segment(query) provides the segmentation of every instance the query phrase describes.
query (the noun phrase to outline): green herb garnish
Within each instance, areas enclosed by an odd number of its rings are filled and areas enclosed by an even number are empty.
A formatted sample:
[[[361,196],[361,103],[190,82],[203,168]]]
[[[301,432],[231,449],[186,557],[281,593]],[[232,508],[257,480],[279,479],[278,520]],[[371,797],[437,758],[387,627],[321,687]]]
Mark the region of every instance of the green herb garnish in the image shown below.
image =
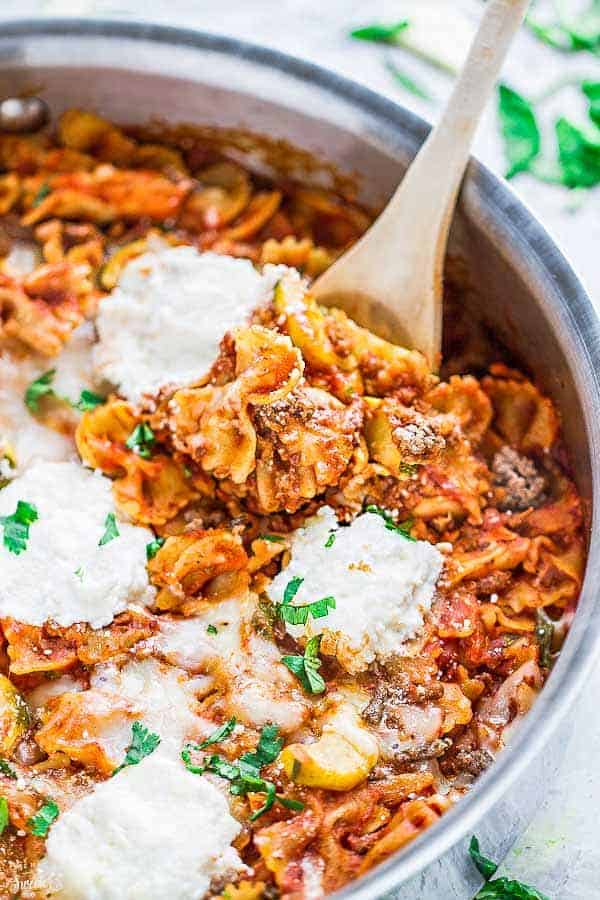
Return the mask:
[[[369,504],[364,511],[379,515],[384,520],[386,529],[393,531],[410,541],[417,541],[410,534],[410,529],[414,526],[414,521],[410,518],[398,524],[394,520],[390,513],[386,510],[374,504]]]
[[[7,800],[3,797],[0,797],[0,835],[2,835],[9,823],[9,813]]]
[[[217,629],[213,624],[209,624],[206,629],[208,634],[214,635],[218,634],[218,630]]]
[[[324,546],[327,549],[332,547],[335,542],[336,537],[336,533],[335,532],[331,532],[328,537],[326,542]]]
[[[82,581],[84,576],[84,571],[82,567],[80,566],[75,570],[74,574],[78,577],[80,581]]]
[[[469,853],[476,867],[486,882],[473,900],[509,900],[509,898],[517,898],[521,900],[550,900],[547,896],[535,889],[521,882],[503,877],[491,880],[498,867],[494,862],[481,854],[478,839],[472,835],[469,847]]]
[[[160,549],[165,543],[166,539],[161,537],[156,537],[154,540],[146,545],[146,556],[148,561],[154,558]]]
[[[398,36],[407,28],[409,24],[408,20],[402,20],[389,25],[374,23],[354,30],[350,32],[350,37],[360,40],[371,42],[393,44],[397,43]]]
[[[307,693],[316,694],[323,693],[326,687],[325,682],[318,671],[322,662],[318,655],[320,647],[321,635],[314,635],[307,643],[303,656],[297,655],[291,655],[282,657],[281,661],[300,681]]]
[[[25,392],[24,399],[25,404],[31,412],[35,413],[39,411],[39,402],[42,397],[54,394],[52,382],[56,373],[56,369],[51,369],[40,376],[29,384]]]
[[[536,610],[536,618],[535,637],[539,647],[539,662],[542,667],[550,667],[552,658],[552,648],[555,628],[554,624],[543,609],[543,607]]]
[[[123,762],[112,773],[113,776],[128,766],[139,764],[143,759],[151,754],[157,747],[160,743],[160,739],[159,735],[152,733],[139,721],[135,721],[132,725],[132,739],[127,751]]]
[[[0,773],[12,779],[16,779],[17,775],[13,768],[9,764],[6,760],[0,758]]]
[[[281,543],[285,542],[286,538],[284,536],[272,534],[260,534],[259,537],[261,539],[268,542]]]
[[[541,146],[541,136],[533,106],[530,102],[508,86],[501,84],[499,88],[499,103],[498,108],[504,145],[508,166],[505,176],[508,180],[520,172],[528,170],[539,154]]]
[[[44,182],[40,187],[37,192],[32,202],[32,207],[34,208],[40,205],[45,198],[51,193],[51,188],[48,182]]]
[[[227,738],[233,731],[237,723],[235,717],[232,717],[226,722],[214,731],[210,736],[200,743],[199,748],[204,749],[213,744],[221,742]]]
[[[106,515],[105,524],[105,531],[98,543],[98,546],[103,546],[121,535],[117,526],[115,515],[113,512]]]
[[[591,188],[600,182],[600,133],[597,139],[587,134],[564,118],[560,118],[556,123],[556,133],[558,148],[558,159],[563,183],[570,188]]]
[[[540,22],[530,15],[526,18],[526,23],[532,32],[540,41],[553,48],[569,53],[588,51],[597,55],[600,51],[600,3],[596,0],[591,0],[590,4],[578,13],[567,17],[557,5],[558,13],[554,19],[544,23]]]
[[[103,397],[87,389],[82,389],[80,396],[78,401],[71,404],[77,409],[82,412],[90,411],[94,409],[105,402],[106,398]]]
[[[38,812],[27,821],[32,834],[41,837],[46,837],[50,827],[57,818],[59,814],[59,808],[55,802],[51,800],[47,800],[42,806]]]
[[[304,579],[302,577],[296,576],[289,581],[284,591],[283,602],[276,607],[279,618],[291,625],[306,624],[310,615],[315,619],[327,616],[330,608],[332,609],[336,607],[335,599],[331,596],[303,605],[291,605]]]
[[[150,459],[152,452],[152,448],[155,442],[155,436],[153,431],[149,425],[145,423],[140,423],[135,428],[125,443],[126,447],[132,450],[143,459]]]
[[[411,94],[424,100],[431,101],[432,98],[430,94],[410,76],[399,68],[392,60],[388,59],[385,63],[386,68],[396,83]]]
[[[262,730],[256,750],[242,755],[234,764],[216,753],[204,759],[202,765],[194,765],[191,760],[191,751],[202,749],[202,745],[187,744],[181,754],[182,759],[188,771],[194,774],[202,774],[208,771],[216,774],[230,782],[230,793],[239,796],[245,796],[249,793],[265,793],[264,805],[250,816],[250,820],[254,821],[270,809],[276,801],[287,808],[297,810],[305,808],[300,802],[276,795],[275,784],[260,777],[261,767],[274,761],[280,753],[283,741],[278,735],[278,725],[265,725]]]
[[[27,549],[27,542],[29,538],[29,528],[38,518],[37,508],[32,504],[19,500],[17,503],[16,511],[12,515],[0,517],[0,522],[3,526],[3,542],[9,551],[16,555],[18,555]]]

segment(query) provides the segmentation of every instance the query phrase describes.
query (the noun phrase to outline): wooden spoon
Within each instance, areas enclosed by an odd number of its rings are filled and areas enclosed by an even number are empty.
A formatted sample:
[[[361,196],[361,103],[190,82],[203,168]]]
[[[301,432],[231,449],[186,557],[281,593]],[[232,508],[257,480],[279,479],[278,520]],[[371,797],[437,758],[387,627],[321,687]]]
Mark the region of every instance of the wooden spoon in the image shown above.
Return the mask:
[[[458,192],[468,160],[472,139],[513,38],[522,22],[529,0],[488,0],[485,12],[462,71],[440,120],[430,133],[385,209],[359,241],[315,281],[312,291],[321,304],[340,306],[354,319],[387,339],[422,351],[435,371],[441,360],[442,305],[442,274],[449,228]]]

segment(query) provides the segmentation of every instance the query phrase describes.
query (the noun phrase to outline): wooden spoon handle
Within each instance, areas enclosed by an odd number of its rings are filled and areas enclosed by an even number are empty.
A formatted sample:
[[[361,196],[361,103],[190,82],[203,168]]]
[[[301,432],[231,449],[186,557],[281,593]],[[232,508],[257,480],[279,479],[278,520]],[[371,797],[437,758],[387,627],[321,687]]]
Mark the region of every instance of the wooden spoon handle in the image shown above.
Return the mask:
[[[458,191],[469,156],[472,140],[483,110],[491,94],[511,41],[524,16],[529,0],[489,0],[465,64],[439,122],[431,132],[384,211],[360,240],[315,282],[313,290],[320,302],[335,303],[336,295],[343,298],[346,311],[380,334],[421,350],[435,369],[439,363],[441,348],[442,300],[442,276],[449,227]]]

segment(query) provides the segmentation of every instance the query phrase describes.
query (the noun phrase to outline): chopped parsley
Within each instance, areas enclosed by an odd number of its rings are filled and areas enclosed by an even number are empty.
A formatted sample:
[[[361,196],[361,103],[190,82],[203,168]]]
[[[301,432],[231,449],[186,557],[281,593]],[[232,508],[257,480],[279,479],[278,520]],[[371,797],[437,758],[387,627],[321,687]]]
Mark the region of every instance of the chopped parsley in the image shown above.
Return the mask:
[[[3,526],[3,543],[11,553],[17,555],[26,550],[29,537],[29,531],[30,525],[38,519],[38,514],[36,506],[20,500],[17,503],[16,511],[12,515],[0,517],[0,522]]]
[[[16,779],[17,777],[16,773],[14,770],[5,759],[0,758],[0,773],[12,779]]]
[[[355,39],[371,42],[393,44],[397,43],[397,39],[400,34],[405,31],[409,24],[408,20],[404,19],[392,24],[387,25],[376,23],[359,28],[351,31],[350,36]]]
[[[0,797],[0,835],[2,835],[4,831],[7,827],[9,823],[9,816],[8,805],[7,801],[4,797]]]
[[[107,514],[104,525],[105,525],[105,532],[99,541],[98,546],[102,546],[120,536],[116,521],[115,514],[111,512]]]
[[[44,182],[40,187],[37,192],[32,202],[32,207],[34,208],[40,205],[45,198],[51,193],[51,188],[48,182]]]
[[[291,625],[306,624],[310,615],[315,619],[327,616],[330,608],[334,609],[336,605],[335,598],[330,596],[302,605],[292,605],[292,602],[305,578],[296,575],[288,583],[284,591],[283,602],[276,607],[279,618]]]
[[[32,834],[41,837],[46,837],[50,827],[57,818],[59,814],[59,808],[55,802],[51,800],[47,800],[33,817],[29,817],[28,823]]]
[[[113,776],[126,767],[139,764],[142,759],[150,755],[157,747],[160,743],[160,739],[159,735],[152,733],[139,721],[135,721],[132,725],[132,738],[123,762],[112,772]]]
[[[78,402],[71,404],[77,409],[82,412],[90,411],[94,409],[105,402],[105,398],[87,389],[82,389]]]
[[[404,476],[411,477],[417,473],[419,467],[418,464],[414,463],[401,462],[399,466],[399,473]]]
[[[124,444],[142,458],[149,459],[152,454],[152,449],[155,442],[155,436],[153,431],[147,423],[139,423]]]
[[[215,635],[219,632],[218,631],[217,629],[213,624],[209,624],[206,629],[208,634]]]
[[[326,685],[324,680],[318,671],[322,662],[318,655],[320,647],[321,635],[314,635],[307,643],[303,656],[297,655],[291,655],[282,657],[281,661],[299,680],[307,693],[315,694],[324,693]]]
[[[554,635],[554,624],[542,607],[536,610],[536,617],[535,638],[539,647],[539,664],[544,667],[550,667],[552,660],[552,647]]]
[[[288,809],[299,810],[305,808],[301,802],[276,795],[275,785],[261,777],[260,771],[262,767],[274,761],[281,751],[283,741],[278,735],[278,725],[265,725],[262,729],[256,751],[244,753],[236,762],[230,762],[218,754],[203,758],[202,765],[195,765],[191,759],[191,750],[199,751],[209,742],[213,743],[217,741],[209,739],[199,746],[188,743],[180,755],[186,767],[192,774],[214,773],[230,782],[230,793],[239,796],[245,796],[250,793],[262,793],[266,794],[264,804],[250,816],[250,821],[254,821],[270,809],[276,801]],[[230,725],[227,723],[211,736],[212,739],[222,729]]]
[[[51,369],[40,376],[29,384],[25,392],[24,399],[25,404],[30,411],[35,413],[39,411],[39,401],[45,396],[54,395],[54,391],[52,384],[54,377],[56,373],[56,369]]]
[[[165,543],[165,538],[160,537],[156,537],[154,540],[146,545],[146,556],[148,561],[154,558],[160,549]]]
[[[335,532],[331,532],[328,537],[326,542],[325,543],[324,547],[328,549],[332,547],[335,542],[336,537],[336,533]]]
[[[263,534],[259,535],[260,540],[261,539],[268,542],[279,543],[283,543],[287,539],[283,536],[274,534]]]
[[[84,576],[84,571],[82,567],[80,566],[75,570],[74,574],[78,577],[80,581],[82,581]]]
[[[410,518],[398,524],[394,520],[390,513],[377,505],[371,504],[365,508],[365,511],[379,515],[384,520],[386,529],[397,533],[409,541],[417,540],[410,535],[410,529],[414,526],[414,521]]]
[[[200,743],[199,748],[202,749],[206,749],[210,745],[224,741],[233,731],[237,723],[235,717],[232,717],[226,722],[214,731],[210,736]]]
[[[549,900],[549,898],[536,889],[521,882],[503,877],[491,880],[498,867],[494,862],[481,854],[478,838],[472,836],[469,847],[469,853],[474,864],[486,882],[473,900],[509,900],[509,898],[518,898],[518,900]]]
[[[39,401],[44,397],[51,396],[63,401],[81,412],[90,411],[105,402],[105,398],[87,389],[82,389],[78,401],[72,401],[66,397],[61,397],[54,392],[53,382],[57,369],[51,369],[30,383],[25,392],[24,399],[25,404],[31,412],[35,413],[39,412]]]

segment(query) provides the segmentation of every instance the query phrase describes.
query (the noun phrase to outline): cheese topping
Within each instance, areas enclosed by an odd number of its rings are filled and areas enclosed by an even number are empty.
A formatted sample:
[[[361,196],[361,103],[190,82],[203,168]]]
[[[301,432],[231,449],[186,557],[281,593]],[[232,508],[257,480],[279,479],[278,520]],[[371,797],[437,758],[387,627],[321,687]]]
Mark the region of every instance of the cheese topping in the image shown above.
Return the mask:
[[[216,358],[223,335],[233,327],[244,323],[252,309],[269,298],[278,275],[277,267],[266,267],[263,275],[257,272],[251,262],[212,253],[200,253],[192,247],[169,247],[158,242],[152,249],[128,264],[111,296],[102,302],[97,320],[99,342],[94,351],[96,369],[99,375],[118,387],[122,396],[138,403],[144,394],[153,394],[166,384],[183,385],[196,380],[208,371]]]
[[[37,883],[51,890],[49,895],[64,900],[171,900],[199,900],[208,891],[211,878],[244,868],[237,853],[230,845],[241,827],[231,815],[223,794],[206,777],[189,774],[181,761],[155,752],[138,764],[128,767],[101,784],[57,819],[50,830],[44,858],[38,866]]]
[[[9,616],[37,626],[50,619],[64,627],[79,622],[87,622],[95,629],[106,625],[131,602],[149,603],[153,599],[154,589],[150,587],[146,567],[146,546],[154,537],[148,529],[117,520],[119,536],[99,547],[99,542],[105,531],[107,516],[115,513],[110,480],[73,462],[38,462],[0,491],[0,517],[13,515],[19,500],[36,506],[38,518],[30,527],[26,550],[16,555],[0,542],[0,616]]]
[[[52,368],[57,370],[51,385],[56,393],[76,402],[82,389],[90,387],[91,350],[94,334],[92,323],[85,323],[75,331],[59,356],[50,360],[35,354],[20,360],[7,354],[0,356],[0,456],[8,450],[13,457],[17,467],[13,469],[8,466],[0,467],[2,477],[11,477],[22,471],[35,460],[59,461],[77,457],[72,438],[41,423],[27,408],[24,401],[25,392],[30,383]],[[65,415],[71,414],[74,424],[77,416],[65,406]]]
[[[295,576],[304,579],[292,601],[293,605],[305,605],[329,596],[335,599],[335,608],[329,608],[326,616],[315,619],[309,616],[306,625],[286,625],[287,631],[296,638],[324,632],[340,633],[350,655],[339,661],[352,671],[361,671],[378,656],[383,658],[401,649],[403,642],[415,636],[423,624],[424,613],[431,607],[437,581],[443,565],[443,555],[427,541],[412,541],[387,528],[382,517],[374,513],[360,515],[349,527],[339,527],[332,509],[324,506],[307,525],[296,532],[292,540],[290,564],[275,577],[268,590],[271,601],[282,603],[286,586]]]

